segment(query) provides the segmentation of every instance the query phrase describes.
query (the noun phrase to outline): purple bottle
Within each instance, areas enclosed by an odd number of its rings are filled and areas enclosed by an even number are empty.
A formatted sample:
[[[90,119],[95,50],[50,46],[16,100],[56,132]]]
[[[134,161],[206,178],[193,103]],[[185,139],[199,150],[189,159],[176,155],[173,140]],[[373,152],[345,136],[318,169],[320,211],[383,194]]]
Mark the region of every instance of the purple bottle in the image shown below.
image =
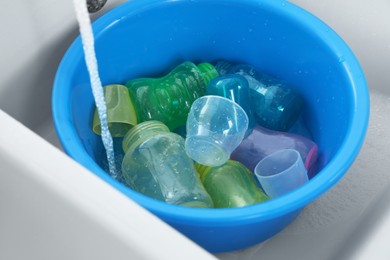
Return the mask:
[[[317,144],[305,137],[291,133],[275,131],[256,125],[250,135],[246,137],[231,155],[231,159],[240,162],[253,172],[254,168],[260,160],[276,151],[283,149],[294,149],[299,152],[304,163],[305,167],[308,171],[309,178],[313,176],[315,169],[315,164],[318,154],[318,149]]]

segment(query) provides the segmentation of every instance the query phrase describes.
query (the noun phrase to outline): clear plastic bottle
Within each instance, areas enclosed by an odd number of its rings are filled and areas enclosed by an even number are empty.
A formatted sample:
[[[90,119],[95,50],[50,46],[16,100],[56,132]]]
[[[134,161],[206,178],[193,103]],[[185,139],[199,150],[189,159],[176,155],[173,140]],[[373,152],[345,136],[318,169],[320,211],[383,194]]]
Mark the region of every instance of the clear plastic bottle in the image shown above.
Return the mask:
[[[187,155],[184,148],[184,140],[181,136],[170,132],[167,126],[158,121],[147,121],[133,127],[126,135],[123,141],[123,149],[125,153],[122,165],[122,173],[126,183],[135,190],[150,197],[172,204],[191,207],[213,207],[212,200],[202,185],[199,176],[194,167],[194,163]]]
[[[244,165],[236,161],[229,160],[224,164],[217,167],[213,167],[197,164],[195,164],[196,170],[200,173],[202,182],[204,186],[212,198],[216,208],[227,208],[242,207],[262,202],[269,200],[268,196],[263,193],[261,189],[257,185],[253,173],[248,170]]]

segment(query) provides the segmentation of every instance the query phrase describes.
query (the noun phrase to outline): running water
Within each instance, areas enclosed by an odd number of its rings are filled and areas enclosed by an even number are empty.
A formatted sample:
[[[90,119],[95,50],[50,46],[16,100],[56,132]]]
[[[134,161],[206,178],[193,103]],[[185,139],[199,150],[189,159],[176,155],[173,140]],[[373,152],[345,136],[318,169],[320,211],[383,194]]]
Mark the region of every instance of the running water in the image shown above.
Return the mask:
[[[91,23],[85,0],[73,0],[74,7],[76,12],[77,19],[79,24],[81,37],[85,56],[85,60],[89,73],[92,91],[95,101],[101,125],[101,134],[104,147],[106,151],[107,160],[108,162],[110,175],[115,179],[119,178],[117,172],[115,165],[115,159],[113,145],[113,140],[108,128],[107,119],[106,106],[102,84],[98,73],[98,69],[94,46],[94,38],[92,30]]]

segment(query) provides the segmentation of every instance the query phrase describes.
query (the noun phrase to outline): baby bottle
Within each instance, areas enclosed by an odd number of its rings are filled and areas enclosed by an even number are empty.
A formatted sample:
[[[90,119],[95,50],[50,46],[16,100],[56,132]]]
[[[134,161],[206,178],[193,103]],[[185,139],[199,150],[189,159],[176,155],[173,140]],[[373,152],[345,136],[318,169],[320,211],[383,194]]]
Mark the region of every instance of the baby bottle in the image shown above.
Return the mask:
[[[253,174],[242,164],[236,161],[229,160],[224,164],[217,167],[213,167],[202,165],[196,163],[195,166],[198,172],[200,173],[202,182],[204,186],[212,198],[215,208],[227,208],[242,207],[266,201],[269,199],[257,185]]]
[[[256,125],[250,135],[246,137],[231,155],[231,159],[239,161],[246,166],[249,170],[253,171],[258,162],[262,160],[265,157],[279,150],[286,149],[294,149],[298,151],[304,163],[305,168],[307,169],[310,177],[312,176],[317,158],[318,154],[318,149],[317,144],[305,137],[291,133],[275,131]]]
[[[171,130],[181,126],[185,125],[188,113],[194,101],[205,94],[205,88],[211,79],[219,75],[212,64],[204,62],[197,65],[188,61],[179,65],[166,76],[159,78],[140,78],[131,80],[126,83],[137,112],[138,123],[149,120],[157,120],[163,122]]]
[[[247,79],[251,92],[251,106],[257,123],[272,130],[283,131],[288,131],[290,128],[296,121],[300,115],[303,107],[303,98],[291,88],[289,87],[287,83],[279,79],[277,79],[265,73],[256,70],[253,66],[244,64],[233,65],[226,61],[221,61],[215,65],[221,73],[234,73],[242,75]]]
[[[130,187],[139,192],[150,197],[173,204],[190,207],[199,207],[204,208],[213,207],[212,200],[202,185],[199,176],[194,167],[193,161],[187,156],[184,147],[184,140],[181,136],[170,132],[167,126],[158,121],[146,121],[135,126],[125,135],[123,142],[123,149],[125,153],[122,165],[122,173],[125,181]]]

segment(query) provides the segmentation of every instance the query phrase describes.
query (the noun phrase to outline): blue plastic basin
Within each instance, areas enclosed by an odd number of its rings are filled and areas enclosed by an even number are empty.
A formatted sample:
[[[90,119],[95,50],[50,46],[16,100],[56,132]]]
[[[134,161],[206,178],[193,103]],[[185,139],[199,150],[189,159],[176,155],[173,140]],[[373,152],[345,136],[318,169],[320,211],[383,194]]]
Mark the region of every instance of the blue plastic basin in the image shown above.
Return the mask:
[[[238,62],[244,62],[291,82],[304,97],[305,107],[304,117],[319,147],[319,173],[304,186],[282,197],[257,205],[234,209],[195,209],[171,205],[149,198],[131,190],[108,176],[98,164],[102,159],[102,144],[100,138],[91,131],[93,100],[83,54],[80,38],[76,39],[63,58],[55,79],[52,100],[54,121],[60,141],[68,154],[95,174],[209,251],[220,252],[242,249],[268,239],[283,229],[297,217],[302,208],[332,187],[346,172],[359,152],[364,139],[369,117],[369,96],[364,76],[356,58],[346,44],[328,26],[312,15],[289,2],[277,0],[151,0],[147,1],[135,0],[126,3],[110,11],[93,24],[96,37],[96,48],[100,74],[103,84],[122,83],[132,78],[163,75],[185,60],[197,62],[205,61],[212,62],[222,58]]]

